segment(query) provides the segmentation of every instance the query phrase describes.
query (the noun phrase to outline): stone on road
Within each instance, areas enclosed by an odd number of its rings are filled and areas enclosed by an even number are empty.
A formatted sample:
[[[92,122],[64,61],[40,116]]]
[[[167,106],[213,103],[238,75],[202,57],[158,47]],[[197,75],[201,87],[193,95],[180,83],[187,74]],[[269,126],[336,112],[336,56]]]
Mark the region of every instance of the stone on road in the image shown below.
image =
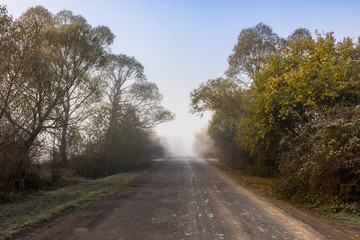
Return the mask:
[[[126,240],[139,239],[154,239],[158,240],[167,239],[241,239],[245,240],[266,239],[356,239],[356,231],[344,232],[340,225],[330,220],[320,217],[315,217],[296,209],[281,201],[267,197],[263,194],[244,185],[202,159],[194,158],[167,158],[159,167],[139,180],[130,188],[123,190],[85,210],[80,211],[59,218],[23,234],[17,237],[21,239],[122,239]]]

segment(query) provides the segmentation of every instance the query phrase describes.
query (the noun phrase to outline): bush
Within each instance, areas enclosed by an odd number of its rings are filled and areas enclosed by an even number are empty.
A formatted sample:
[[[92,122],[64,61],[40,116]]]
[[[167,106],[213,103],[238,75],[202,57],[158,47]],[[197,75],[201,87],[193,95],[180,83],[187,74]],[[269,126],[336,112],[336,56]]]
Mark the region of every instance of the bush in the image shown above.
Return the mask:
[[[40,185],[39,170],[38,166],[32,162],[33,156],[28,155],[24,154],[21,143],[17,142],[13,142],[1,148],[0,149],[0,202],[5,202],[14,200],[18,194],[18,193],[22,194],[28,192],[34,191],[39,189]]]
[[[70,167],[78,174],[83,177],[90,178],[97,178],[103,176],[109,175],[105,170],[104,166],[101,159],[99,155],[95,154],[95,152],[91,153],[93,154],[90,153],[82,155],[76,155],[71,158]]]
[[[336,197],[347,203],[360,202],[360,108],[359,107],[336,107],[321,115],[306,125],[299,135],[293,138],[288,136],[282,139],[282,148],[283,152],[281,160],[280,169],[281,173],[285,177],[282,183],[277,187],[280,193],[288,198],[300,198],[304,200],[311,194],[312,198],[311,201],[329,201]]]

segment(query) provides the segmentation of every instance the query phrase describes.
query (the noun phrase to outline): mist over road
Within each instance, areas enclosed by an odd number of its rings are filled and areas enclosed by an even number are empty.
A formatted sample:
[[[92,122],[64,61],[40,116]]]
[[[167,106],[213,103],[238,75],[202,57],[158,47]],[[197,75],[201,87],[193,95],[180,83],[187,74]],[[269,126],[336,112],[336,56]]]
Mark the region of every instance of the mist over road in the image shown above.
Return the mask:
[[[206,161],[196,158],[167,158],[164,163],[125,191],[121,191],[87,209],[60,218],[19,237],[23,239],[155,239],[241,239],[245,240],[264,239],[355,239],[353,232],[343,233],[338,226],[329,220],[310,216],[280,201],[267,197],[232,178]]]

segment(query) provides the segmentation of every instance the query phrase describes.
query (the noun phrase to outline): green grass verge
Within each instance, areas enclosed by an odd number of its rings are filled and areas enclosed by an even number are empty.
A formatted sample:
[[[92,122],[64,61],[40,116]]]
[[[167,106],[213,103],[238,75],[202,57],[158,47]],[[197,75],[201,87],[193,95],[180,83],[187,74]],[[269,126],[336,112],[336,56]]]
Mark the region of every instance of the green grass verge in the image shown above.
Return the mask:
[[[122,188],[129,185],[137,178],[144,174],[146,171],[136,172],[121,173],[104,178],[95,180],[91,180],[62,188],[54,191],[40,192],[25,199],[11,204],[0,205],[0,240],[6,239],[19,232],[27,227],[48,219],[61,213],[71,210],[84,208],[108,195],[113,193]]]

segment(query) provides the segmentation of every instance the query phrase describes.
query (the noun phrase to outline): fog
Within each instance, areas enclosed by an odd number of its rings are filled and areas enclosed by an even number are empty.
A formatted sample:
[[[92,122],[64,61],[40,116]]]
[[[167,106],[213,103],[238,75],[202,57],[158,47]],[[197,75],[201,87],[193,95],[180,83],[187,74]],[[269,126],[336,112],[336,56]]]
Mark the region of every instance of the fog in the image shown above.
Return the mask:
[[[171,156],[192,156],[194,155],[192,147],[194,139],[194,133],[200,130],[208,121],[208,116],[201,118],[194,116],[189,113],[185,112],[176,112],[177,116],[181,115],[171,122],[160,125],[156,128],[157,133],[161,136],[162,144]]]

